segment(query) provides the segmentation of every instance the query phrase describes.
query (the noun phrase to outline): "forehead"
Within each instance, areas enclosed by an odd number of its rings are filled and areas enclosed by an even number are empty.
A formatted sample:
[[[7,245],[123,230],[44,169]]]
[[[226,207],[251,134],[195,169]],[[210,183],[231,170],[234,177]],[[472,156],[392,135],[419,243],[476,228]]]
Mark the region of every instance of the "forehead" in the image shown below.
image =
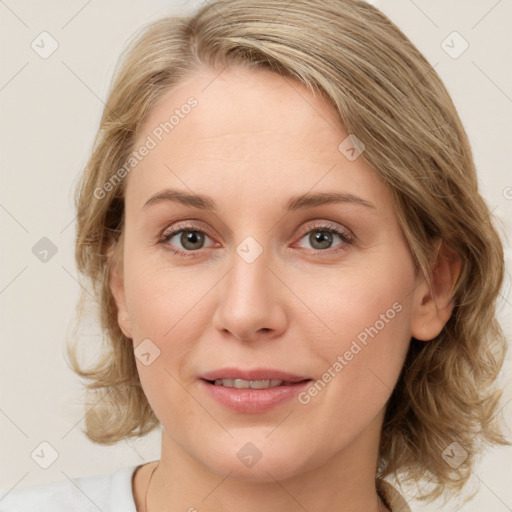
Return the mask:
[[[179,187],[190,192],[225,195],[230,192],[248,200],[257,195],[282,196],[283,192],[305,193],[321,181],[322,188],[339,188],[353,193],[364,194],[369,199],[379,193],[378,188],[383,186],[369,166],[361,157],[351,162],[339,149],[339,145],[349,135],[338,120],[335,110],[322,97],[313,95],[304,85],[266,70],[237,68],[224,70],[220,75],[204,73],[189,79],[164,95],[145,120],[139,131],[134,147],[138,148],[151,138],[154,146],[130,174],[127,195],[138,202],[164,186]]]
[[[189,111],[186,105],[191,97],[198,103],[188,114],[178,112],[171,124],[175,123],[171,132],[165,134],[165,138],[170,144],[173,140],[176,145],[194,143],[201,139],[214,145],[221,137],[239,141],[248,134],[260,141],[265,141],[277,147],[283,136],[293,141],[320,139],[328,132],[338,133],[337,140],[344,130],[337,120],[335,110],[321,98],[314,96],[304,85],[266,70],[235,68],[225,70],[219,75],[203,73],[189,79],[164,95],[152,110],[142,126],[137,140],[140,141],[161,123],[168,121],[175,111]],[[253,144],[247,147],[238,148],[238,153],[243,155],[245,150],[253,150]],[[187,138],[191,131],[196,136],[192,139]]]

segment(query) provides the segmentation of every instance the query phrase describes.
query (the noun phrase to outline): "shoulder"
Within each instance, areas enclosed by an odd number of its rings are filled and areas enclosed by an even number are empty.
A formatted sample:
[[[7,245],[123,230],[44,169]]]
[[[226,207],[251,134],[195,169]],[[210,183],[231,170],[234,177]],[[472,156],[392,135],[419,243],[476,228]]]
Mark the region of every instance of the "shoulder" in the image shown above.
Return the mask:
[[[379,494],[388,507],[392,512],[412,512],[407,502],[404,498],[399,492],[392,484],[385,480],[381,479],[377,479],[376,482],[377,490]]]
[[[132,476],[137,466],[132,466],[117,470],[109,474],[74,478],[64,478],[57,481],[24,488],[0,489],[0,512],[67,512],[71,510],[78,512],[119,512],[136,512],[131,485]]]

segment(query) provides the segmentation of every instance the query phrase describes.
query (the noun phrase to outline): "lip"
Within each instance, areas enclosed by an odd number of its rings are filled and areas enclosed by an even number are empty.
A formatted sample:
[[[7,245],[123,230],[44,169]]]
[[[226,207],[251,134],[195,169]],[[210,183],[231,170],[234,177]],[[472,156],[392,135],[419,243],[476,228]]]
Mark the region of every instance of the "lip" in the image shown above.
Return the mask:
[[[220,404],[240,413],[263,413],[291,399],[300,393],[311,382],[310,378],[278,370],[261,368],[255,369],[224,368],[204,373],[200,376],[199,383],[206,394]],[[211,381],[218,379],[269,380],[273,379],[285,381],[289,384],[263,389],[240,389],[214,385]]]

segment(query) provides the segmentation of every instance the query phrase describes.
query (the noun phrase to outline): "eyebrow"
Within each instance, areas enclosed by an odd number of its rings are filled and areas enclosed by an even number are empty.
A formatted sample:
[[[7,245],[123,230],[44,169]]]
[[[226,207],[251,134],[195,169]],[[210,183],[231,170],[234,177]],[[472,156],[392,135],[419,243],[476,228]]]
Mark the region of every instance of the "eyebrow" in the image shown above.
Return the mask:
[[[331,203],[349,203],[377,210],[375,206],[368,201],[350,193],[346,193],[325,192],[323,193],[308,193],[292,197],[286,203],[284,209],[287,211],[293,211]],[[151,205],[166,201],[176,202],[199,209],[217,211],[216,203],[212,198],[204,195],[197,194],[193,194],[174,189],[166,189],[157,193],[149,198],[144,205],[143,209]]]

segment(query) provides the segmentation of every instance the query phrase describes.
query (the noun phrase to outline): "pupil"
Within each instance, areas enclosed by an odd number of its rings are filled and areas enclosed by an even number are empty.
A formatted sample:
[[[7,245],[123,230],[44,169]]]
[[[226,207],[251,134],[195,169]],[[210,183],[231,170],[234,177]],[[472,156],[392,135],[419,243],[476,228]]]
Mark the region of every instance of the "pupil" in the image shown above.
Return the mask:
[[[331,242],[332,234],[326,231],[317,231],[316,234],[312,235],[313,237],[312,241],[316,242],[314,243],[319,242],[321,247],[319,248],[324,248],[328,247]],[[313,247],[315,245],[312,243]]]
[[[203,238],[201,233],[194,231],[187,231],[182,234],[181,241],[182,244],[185,248],[194,249],[198,248],[193,245],[196,244],[199,242],[199,246],[201,243]],[[192,247],[188,246],[189,243],[192,244]]]

